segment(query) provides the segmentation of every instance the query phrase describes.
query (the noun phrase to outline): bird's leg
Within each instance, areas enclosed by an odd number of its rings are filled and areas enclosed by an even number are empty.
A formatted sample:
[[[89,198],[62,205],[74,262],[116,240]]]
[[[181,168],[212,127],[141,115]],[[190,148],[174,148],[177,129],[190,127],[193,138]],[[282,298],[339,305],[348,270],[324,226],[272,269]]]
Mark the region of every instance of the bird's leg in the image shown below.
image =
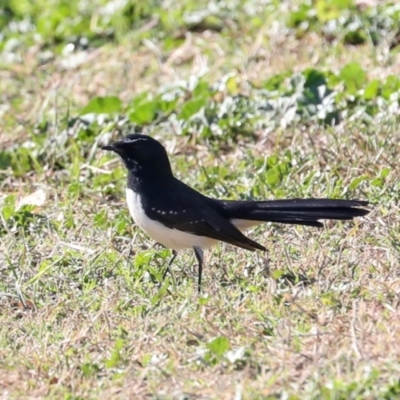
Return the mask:
[[[195,254],[196,258],[198,262],[198,293],[202,292],[201,291],[201,283],[202,275],[203,257],[203,250],[199,247],[195,246],[193,247]]]
[[[164,281],[165,278],[168,272],[169,272],[174,282],[175,280],[172,271],[171,266],[177,255],[177,251],[176,250],[172,250],[172,256],[165,270],[161,281]]]

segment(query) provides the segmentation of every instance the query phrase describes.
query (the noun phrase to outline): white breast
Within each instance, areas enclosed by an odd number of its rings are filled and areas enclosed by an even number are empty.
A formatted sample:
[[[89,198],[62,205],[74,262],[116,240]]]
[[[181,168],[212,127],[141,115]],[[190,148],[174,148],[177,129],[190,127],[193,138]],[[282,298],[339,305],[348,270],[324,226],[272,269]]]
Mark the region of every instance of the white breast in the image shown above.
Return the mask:
[[[217,241],[203,236],[199,236],[174,229],[171,229],[156,221],[149,218],[145,213],[142,206],[141,200],[139,195],[127,187],[126,192],[127,203],[129,210],[131,216],[137,225],[149,236],[156,241],[171,249],[178,250],[196,247],[205,248],[215,245]]]

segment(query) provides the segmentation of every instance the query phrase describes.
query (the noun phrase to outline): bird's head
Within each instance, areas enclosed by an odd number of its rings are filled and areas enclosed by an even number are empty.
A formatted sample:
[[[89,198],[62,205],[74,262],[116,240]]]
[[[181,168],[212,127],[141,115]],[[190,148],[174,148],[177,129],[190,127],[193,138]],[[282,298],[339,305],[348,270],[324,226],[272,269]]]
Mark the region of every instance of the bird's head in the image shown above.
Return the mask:
[[[115,152],[120,156],[128,170],[134,173],[140,171],[147,173],[157,173],[160,175],[171,172],[170,164],[168,158],[165,148],[156,140],[147,135],[137,134],[130,134],[108,145],[102,147],[103,150],[107,150]]]

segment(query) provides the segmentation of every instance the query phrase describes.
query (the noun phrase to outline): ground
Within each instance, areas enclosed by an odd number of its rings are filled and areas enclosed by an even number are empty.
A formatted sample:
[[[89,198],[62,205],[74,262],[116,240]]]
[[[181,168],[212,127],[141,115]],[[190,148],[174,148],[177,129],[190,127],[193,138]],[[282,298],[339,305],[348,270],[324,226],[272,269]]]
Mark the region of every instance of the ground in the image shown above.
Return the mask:
[[[400,318],[399,115],[400,71],[398,6],[389,2],[317,1],[312,4],[294,1],[236,1],[195,3],[189,0],[139,2],[52,0],[43,9],[43,0],[34,3],[8,0],[0,13],[3,36],[0,72],[0,398],[129,399],[395,399],[399,397]],[[300,197],[356,198],[369,200],[370,215],[351,222],[325,221],[323,229],[266,224],[247,233],[268,248],[266,253],[250,252],[223,244],[206,253],[202,295],[197,294],[194,252],[180,252],[173,266],[175,280],[160,281],[171,252],[157,245],[131,222],[124,200],[126,172],[118,159],[99,147],[127,132],[149,133],[167,146],[175,176],[211,197],[264,199]]]

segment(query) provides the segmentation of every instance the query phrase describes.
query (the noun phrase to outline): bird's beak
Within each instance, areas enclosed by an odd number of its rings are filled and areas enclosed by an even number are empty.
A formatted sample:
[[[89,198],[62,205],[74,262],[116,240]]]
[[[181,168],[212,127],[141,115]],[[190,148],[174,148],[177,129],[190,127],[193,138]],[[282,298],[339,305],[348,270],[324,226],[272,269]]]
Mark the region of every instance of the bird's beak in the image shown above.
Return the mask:
[[[101,149],[103,150],[112,151],[116,152],[116,147],[115,149],[114,145],[111,144],[111,145],[102,146]]]

